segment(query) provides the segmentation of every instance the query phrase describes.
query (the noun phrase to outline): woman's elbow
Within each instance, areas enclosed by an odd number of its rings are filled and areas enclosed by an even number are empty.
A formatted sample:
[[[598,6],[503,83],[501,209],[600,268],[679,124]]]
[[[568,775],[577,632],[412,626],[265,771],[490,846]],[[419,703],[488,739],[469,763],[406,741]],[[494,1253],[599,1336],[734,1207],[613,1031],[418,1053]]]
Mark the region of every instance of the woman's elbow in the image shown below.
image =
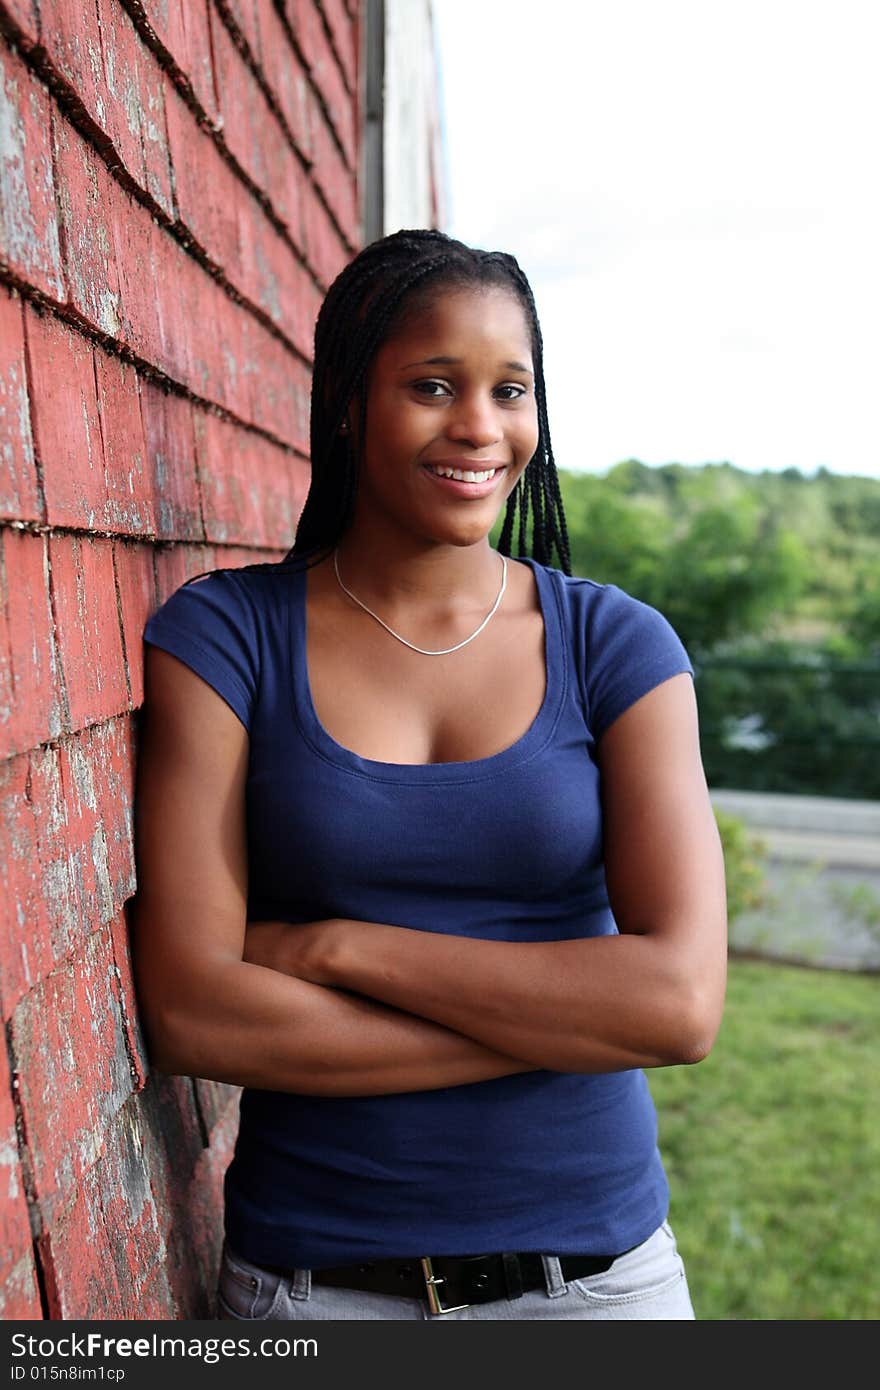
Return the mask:
[[[723,992],[703,990],[689,992],[688,997],[681,1000],[668,1036],[668,1065],[691,1065],[704,1061],[713,1048],[720,1026],[723,1007]]]
[[[182,1018],[178,1019],[170,1009],[150,1007],[142,998],[139,1002],[139,1018],[146,1048],[147,1055],[151,1069],[170,1075],[194,1075],[187,1047],[188,1036]]]
[[[180,968],[174,981],[166,970],[150,969],[147,962],[137,959],[135,977],[138,1018],[151,1068],[169,1075],[198,1076],[198,1056],[205,1051],[203,1034],[212,1032],[210,1013],[205,1007],[203,992],[187,981],[187,972]]]
[[[680,1039],[678,1046],[672,1050],[666,1065],[693,1065],[706,1059],[714,1043],[714,1037],[704,1033],[695,1033]]]

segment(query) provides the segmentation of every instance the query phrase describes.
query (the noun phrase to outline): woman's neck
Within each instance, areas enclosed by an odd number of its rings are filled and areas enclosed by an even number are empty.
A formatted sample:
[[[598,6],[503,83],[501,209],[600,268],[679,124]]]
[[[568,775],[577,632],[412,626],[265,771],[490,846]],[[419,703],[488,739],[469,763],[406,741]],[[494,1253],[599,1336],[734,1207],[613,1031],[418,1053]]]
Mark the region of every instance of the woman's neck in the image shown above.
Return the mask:
[[[464,611],[483,606],[496,595],[501,579],[501,562],[486,538],[470,546],[431,544],[412,537],[392,545],[350,530],[341,540],[337,549],[339,573],[346,586],[368,603],[372,600],[388,605],[400,604],[402,610],[416,604],[437,604],[459,607]]]

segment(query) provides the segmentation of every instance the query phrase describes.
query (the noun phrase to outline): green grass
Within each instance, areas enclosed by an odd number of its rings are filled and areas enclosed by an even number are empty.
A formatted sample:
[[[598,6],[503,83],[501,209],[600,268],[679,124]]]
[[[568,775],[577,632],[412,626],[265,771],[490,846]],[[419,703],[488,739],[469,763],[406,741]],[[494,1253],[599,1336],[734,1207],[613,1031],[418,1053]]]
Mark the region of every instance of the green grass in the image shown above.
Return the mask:
[[[880,1304],[880,980],[871,977],[737,960],[731,962],[725,1016],[713,1050],[699,1066],[651,1070],[648,1075],[659,1116],[660,1144],[672,1190],[670,1217],[685,1264],[698,1319],[771,1320],[878,1319]]]

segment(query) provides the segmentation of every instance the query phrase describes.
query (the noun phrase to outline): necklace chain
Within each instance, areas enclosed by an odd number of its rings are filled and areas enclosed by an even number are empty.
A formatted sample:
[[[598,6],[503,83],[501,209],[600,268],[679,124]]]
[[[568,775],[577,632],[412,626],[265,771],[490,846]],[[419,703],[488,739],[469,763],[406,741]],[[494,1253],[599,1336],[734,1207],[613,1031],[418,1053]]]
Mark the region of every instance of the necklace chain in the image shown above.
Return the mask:
[[[337,580],[343,591],[361,608],[372,617],[391,635],[410,649],[423,655],[436,656],[453,653],[474,640],[486,626],[500,605],[505,592],[507,580],[507,558],[502,554],[502,575],[500,589],[492,607],[475,631],[461,642],[449,648],[435,651],[421,648],[410,642],[395,631],[371,609],[360,600],[342,581],[338,566],[338,551],[334,550],[334,568]]]

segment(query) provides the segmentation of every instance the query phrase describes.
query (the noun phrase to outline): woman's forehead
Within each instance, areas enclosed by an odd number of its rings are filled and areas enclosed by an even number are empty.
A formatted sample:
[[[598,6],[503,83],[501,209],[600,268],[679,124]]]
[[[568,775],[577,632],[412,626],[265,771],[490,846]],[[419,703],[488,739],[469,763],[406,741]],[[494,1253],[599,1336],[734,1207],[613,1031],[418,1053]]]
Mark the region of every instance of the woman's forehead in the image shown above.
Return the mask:
[[[515,292],[499,286],[473,287],[455,287],[441,288],[408,311],[383,345],[383,356],[396,357],[403,353],[423,351],[430,356],[458,355],[469,347],[495,346],[506,347],[508,355],[516,357],[530,369],[531,365],[531,331],[525,309]]]

